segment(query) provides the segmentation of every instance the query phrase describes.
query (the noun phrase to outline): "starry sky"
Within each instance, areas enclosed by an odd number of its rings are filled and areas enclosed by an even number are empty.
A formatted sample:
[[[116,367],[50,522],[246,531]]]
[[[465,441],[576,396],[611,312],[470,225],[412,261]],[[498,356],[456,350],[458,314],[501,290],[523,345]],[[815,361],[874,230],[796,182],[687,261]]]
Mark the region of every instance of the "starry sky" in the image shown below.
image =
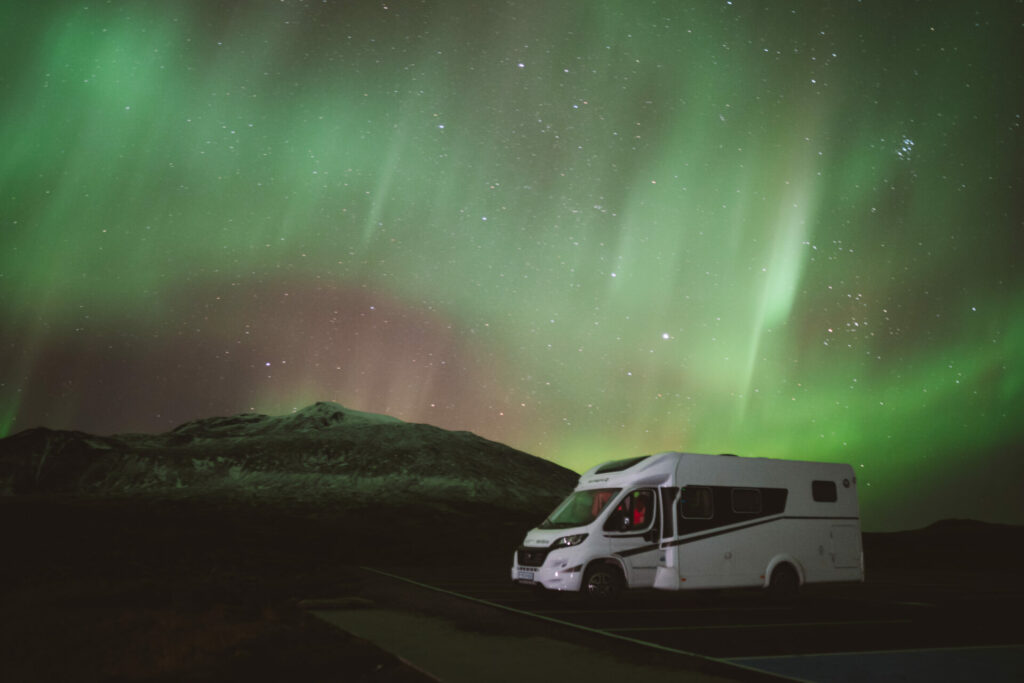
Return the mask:
[[[103,433],[166,430],[189,419],[251,411],[281,415],[319,400],[479,434],[580,471],[602,460],[672,450],[849,462],[857,469],[866,529],[907,528],[951,516],[1024,523],[1018,492],[1024,467],[1024,278],[1021,266],[1024,176],[1024,5],[1018,0],[979,2],[793,1],[319,0],[146,2],[6,2],[0,9],[0,436],[38,425]]]

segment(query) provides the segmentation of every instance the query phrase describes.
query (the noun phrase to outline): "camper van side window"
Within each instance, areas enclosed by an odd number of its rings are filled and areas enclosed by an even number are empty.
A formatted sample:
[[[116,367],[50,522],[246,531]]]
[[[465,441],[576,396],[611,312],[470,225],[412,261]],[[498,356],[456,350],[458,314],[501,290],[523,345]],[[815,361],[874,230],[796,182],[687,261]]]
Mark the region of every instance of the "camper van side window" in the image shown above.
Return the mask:
[[[736,513],[751,514],[758,514],[762,511],[761,498],[761,491],[757,489],[740,488],[736,488],[731,490],[731,499],[732,511]]]
[[[812,496],[814,501],[819,502],[837,502],[837,488],[834,481],[814,480],[812,483]]]
[[[709,519],[714,515],[712,491],[709,487],[695,486],[686,486],[682,491],[679,510],[683,519]]]
[[[639,532],[650,528],[656,517],[655,499],[655,493],[653,489],[639,489],[629,493],[620,501],[616,508],[609,516],[604,526],[604,531],[619,532]]]

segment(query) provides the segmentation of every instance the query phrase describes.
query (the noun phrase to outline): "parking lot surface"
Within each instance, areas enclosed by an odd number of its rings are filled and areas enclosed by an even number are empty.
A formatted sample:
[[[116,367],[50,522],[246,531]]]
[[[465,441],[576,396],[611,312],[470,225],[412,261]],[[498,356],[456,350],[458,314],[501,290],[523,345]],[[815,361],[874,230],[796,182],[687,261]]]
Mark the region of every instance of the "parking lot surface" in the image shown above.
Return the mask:
[[[1024,606],[1024,592],[1005,582],[977,582],[954,576],[920,582],[910,577],[875,577],[863,584],[809,586],[792,600],[777,603],[758,591],[701,591],[670,593],[652,590],[628,592],[611,604],[593,605],[575,595],[553,594],[509,581],[506,568],[464,570],[392,567],[371,569],[379,575],[437,592],[501,609],[647,647],[736,665],[741,670],[758,670],[794,680],[815,681],[892,680],[911,681],[1024,681],[1024,627],[1003,617],[1015,614]]]

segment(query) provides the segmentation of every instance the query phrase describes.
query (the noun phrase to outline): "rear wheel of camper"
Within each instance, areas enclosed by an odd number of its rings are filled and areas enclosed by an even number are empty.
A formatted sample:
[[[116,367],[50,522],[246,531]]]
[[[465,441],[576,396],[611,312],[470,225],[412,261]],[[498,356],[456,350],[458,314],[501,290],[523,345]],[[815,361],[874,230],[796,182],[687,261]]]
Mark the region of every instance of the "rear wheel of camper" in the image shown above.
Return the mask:
[[[799,577],[793,566],[787,563],[783,563],[775,567],[771,575],[768,590],[771,597],[777,600],[786,600],[795,597],[799,589]]]
[[[585,574],[582,588],[587,598],[596,602],[605,602],[613,600],[621,593],[623,582],[618,569],[611,565],[600,563],[589,566]]]

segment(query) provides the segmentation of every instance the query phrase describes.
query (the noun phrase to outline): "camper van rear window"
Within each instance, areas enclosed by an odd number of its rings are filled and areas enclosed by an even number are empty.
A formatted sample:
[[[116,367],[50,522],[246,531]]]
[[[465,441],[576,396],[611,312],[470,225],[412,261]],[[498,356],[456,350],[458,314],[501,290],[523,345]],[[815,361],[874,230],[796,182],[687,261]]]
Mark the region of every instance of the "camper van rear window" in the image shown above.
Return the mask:
[[[736,513],[749,514],[758,514],[762,511],[761,498],[761,492],[759,489],[743,488],[734,488],[731,493],[731,503],[732,511]]]
[[[837,502],[837,488],[835,482],[822,480],[814,480],[812,483],[812,496],[814,501],[819,502]]]
[[[637,457],[613,461],[603,464],[596,470],[595,474],[609,473],[623,471],[646,459],[651,456],[646,455]]]
[[[709,487],[697,486],[688,486],[682,489],[680,511],[683,518],[688,519],[708,519],[712,517],[714,509],[712,492]]]

